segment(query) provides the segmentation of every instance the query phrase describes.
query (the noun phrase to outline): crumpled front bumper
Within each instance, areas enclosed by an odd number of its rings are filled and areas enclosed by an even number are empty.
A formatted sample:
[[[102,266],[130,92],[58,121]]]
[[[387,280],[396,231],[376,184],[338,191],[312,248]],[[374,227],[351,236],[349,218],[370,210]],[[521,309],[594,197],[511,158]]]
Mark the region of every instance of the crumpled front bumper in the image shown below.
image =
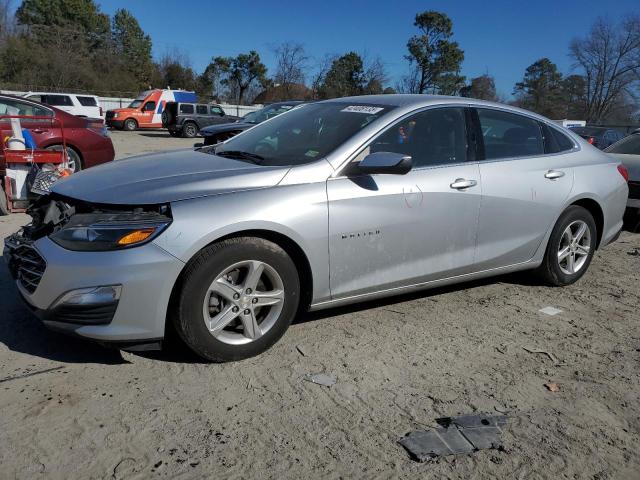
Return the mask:
[[[36,250],[46,265],[36,287],[29,285],[18,276],[16,284],[23,298],[48,327],[104,342],[118,342],[156,340],[164,337],[167,309],[172,289],[183,267],[184,263],[153,243],[130,249],[105,252],[77,252],[64,249],[45,236],[32,243],[31,247]],[[121,286],[120,296],[115,305],[103,305],[100,320],[96,323],[96,316],[87,315],[83,318],[82,311],[68,312],[63,317],[55,310],[56,302],[64,295],[74,290],[111,285]],[[4,256],[8,266],[15,262],[15,254],[5,241]]]

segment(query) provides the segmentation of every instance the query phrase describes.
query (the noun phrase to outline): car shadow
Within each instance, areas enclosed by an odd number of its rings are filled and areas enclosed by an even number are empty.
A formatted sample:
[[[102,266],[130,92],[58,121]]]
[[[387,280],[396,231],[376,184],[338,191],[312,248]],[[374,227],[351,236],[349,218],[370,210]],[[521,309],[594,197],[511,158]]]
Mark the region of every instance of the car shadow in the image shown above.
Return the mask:
[[[314,311],[302,313],[294,320],[293,325],[305,323],[332,317],[384,307],[390,306],[415,300],[428,298],[464,290],[481,287],[498,283],[504,283],[523,286],[544,286],[545,284],[529,271],[524,271],[496,276],[439,287],[386,297],[378,299],[365,301],[347,305],[329,308],[325,310]]]
[[[4,344],[9,350],[59,362],[72,363],[93,363],[109,365],[130,363],[123,358],[120,350],[104,347],[99,344],[48,330],[29,310],[24,304],[18,293],[13,280],[10,275],[4,260],[0,258],[0,297],[2,301],[0,312],[0,343]]]
[[[141,136],[151,138],[174,138],[167,132],[136,132]]]

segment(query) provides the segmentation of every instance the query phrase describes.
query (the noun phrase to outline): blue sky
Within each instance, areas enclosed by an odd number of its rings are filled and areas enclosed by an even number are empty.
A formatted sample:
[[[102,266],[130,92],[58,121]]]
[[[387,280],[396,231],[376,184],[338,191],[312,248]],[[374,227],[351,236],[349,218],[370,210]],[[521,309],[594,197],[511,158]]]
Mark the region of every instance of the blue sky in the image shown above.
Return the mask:
[[[617,20],[630,12],[640,12],[639,0],[544,0],[521,2],[516,0],[468,1],[327,0],[312,2],[303,0],[174,2],[158,0],[138,0],[134,1],[98,0],[104,12],[112,14],[119,8],[126,8],[133,12],[146,32],[152,36],[155,57],[177,48],[187,54],[196,70],[201,72],[213,56],[230,56],[253,49],[258,51],[268,68],[273,65],[273,54],[270,47],[284,41],[303,43],[309,55],[318,60],[329,54],[340,54],[353,50],[373,57],[379,55],[387,67],[391,85],[408,69],[408,63],[403,59],[408,38],[416,32],[413,22],[416,13],[426,10],[437,10],[448,14],[454,22],[454,37],[466,53],[462,73],[470,78],[487,72],[494,76],[499,93],[510,97],[515,82],[521,80],[526,67],[538,59],[546,56],[556,63],[565,74],[571,71],[572,63],[568,55],[568,46],[571,39],[585,34],[598,15],[604,15]]]

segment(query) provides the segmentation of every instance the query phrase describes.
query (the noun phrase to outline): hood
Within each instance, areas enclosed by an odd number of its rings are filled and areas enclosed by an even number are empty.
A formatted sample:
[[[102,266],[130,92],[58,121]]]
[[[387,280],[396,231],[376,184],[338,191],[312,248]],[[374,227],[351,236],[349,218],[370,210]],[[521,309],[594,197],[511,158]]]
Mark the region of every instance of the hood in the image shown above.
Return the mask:
[[[264,188],[277,185],[291,167],[270,167],[260,166],[244,161],[221,157],[193,150],[178,150],[155,154],[132,157],[125,160],[115,161],[82,171],[55,183],[52,189],[53,193],[92,203],[130,205],[158,204],[242,190]]]
[[[235,131],[243,131],[256,125],[257,124],[251,123],[245,123],[240,121],[238,122],[234,122],[208,126],[200,130],[201,134],[210,135],[228,132]]]
[[[629,181],[640,182],[640,155],[624,154],[617,154],[609,153],[609,155],[615,158],[621,162],[627,169],[629,173]]]

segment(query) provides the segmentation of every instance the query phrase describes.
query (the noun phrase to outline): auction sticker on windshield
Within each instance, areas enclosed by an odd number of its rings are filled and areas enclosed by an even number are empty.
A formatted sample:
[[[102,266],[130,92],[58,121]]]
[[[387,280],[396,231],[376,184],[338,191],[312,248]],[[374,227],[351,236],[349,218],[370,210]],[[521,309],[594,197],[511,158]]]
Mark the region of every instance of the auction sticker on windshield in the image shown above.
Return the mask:
[[[376,114],[385,109],[383,107],[361,106],[349,106],[340,111],[345,112],[359,113],[370,114]]]

